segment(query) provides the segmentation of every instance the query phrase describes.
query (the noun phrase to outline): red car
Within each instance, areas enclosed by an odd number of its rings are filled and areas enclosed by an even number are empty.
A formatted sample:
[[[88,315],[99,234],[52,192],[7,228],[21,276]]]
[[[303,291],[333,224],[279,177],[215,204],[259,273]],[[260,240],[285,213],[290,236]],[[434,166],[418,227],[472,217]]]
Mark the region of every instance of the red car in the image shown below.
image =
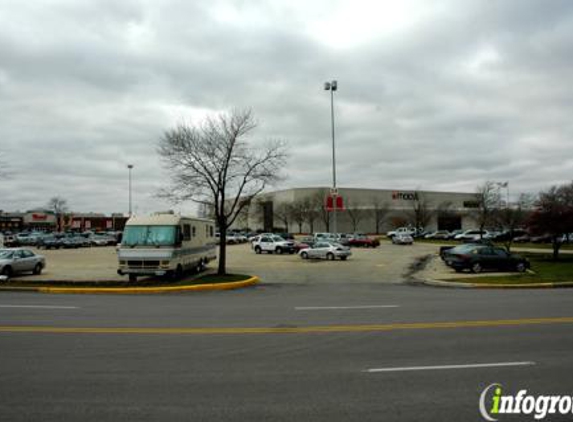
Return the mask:
[[[360,235],[362,236],[355,236],[348,241],[348,245],[350,246],[359,247],[372,247],[374,248],[379,246],[380,244],[379,240],[375,238],[374,239],[364,235]]]

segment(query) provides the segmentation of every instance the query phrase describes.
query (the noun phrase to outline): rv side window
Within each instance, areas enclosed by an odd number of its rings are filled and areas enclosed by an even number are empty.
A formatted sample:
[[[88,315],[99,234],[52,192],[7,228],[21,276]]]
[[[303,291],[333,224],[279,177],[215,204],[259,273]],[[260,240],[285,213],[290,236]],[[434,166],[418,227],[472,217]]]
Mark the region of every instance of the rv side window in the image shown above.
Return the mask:
[[[196,227],[194,226],[192,226],[192,234],[194,238],[196,235]]]
[[[184,237],[183,235],[184,240],[190,240],[191,238],[190,225],[186,224],[184,225],[183,226],[183,231]]]

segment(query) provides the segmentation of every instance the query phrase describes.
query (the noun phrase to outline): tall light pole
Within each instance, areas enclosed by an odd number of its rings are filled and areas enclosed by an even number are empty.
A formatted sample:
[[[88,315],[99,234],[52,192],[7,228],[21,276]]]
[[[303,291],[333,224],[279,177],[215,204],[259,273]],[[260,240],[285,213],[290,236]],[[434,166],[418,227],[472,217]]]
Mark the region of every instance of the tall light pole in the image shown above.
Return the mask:
[[[129,217],[133,216],[132,215],[132,170],[134,166],[132,164],[128,164],[127,166],[129,174]]]
[[[330,82],[325,82],[324,87],[325,90],[330,91],[331,95],[331,121],[332,143],[332,164],[333,186],[333,192],[336,196],[336,168],[335,145],[335,136],[334,113],[333,96],[335,91],[337,90],[337,82],[338,81],[334,80]],[[333,217],[333,233],[337,233],[337,222],[336,205],[336,201],[332,201],[334,202]]]

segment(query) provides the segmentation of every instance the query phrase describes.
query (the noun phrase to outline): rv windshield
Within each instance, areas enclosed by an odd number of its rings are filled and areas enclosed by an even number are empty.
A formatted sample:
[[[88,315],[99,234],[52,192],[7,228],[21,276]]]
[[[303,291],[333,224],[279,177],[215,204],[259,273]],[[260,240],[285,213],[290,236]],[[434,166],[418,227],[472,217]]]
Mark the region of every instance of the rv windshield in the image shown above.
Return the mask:
[[[123,236],[122,243],[127,246],[172,246],[175,244],[176,236],[176,226],[126,226]]]

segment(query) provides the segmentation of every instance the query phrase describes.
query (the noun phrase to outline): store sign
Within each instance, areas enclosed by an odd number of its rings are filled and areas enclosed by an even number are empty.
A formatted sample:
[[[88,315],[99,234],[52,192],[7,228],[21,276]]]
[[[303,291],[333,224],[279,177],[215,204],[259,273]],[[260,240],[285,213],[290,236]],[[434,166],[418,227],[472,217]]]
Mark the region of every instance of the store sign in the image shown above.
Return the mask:
[[[416,200],[420,199],[418,198],[418,194],[415,192],[409,192],[393,191],[392,194],[392,199],[395,200],[418,201]]]
[[[35,213],[33,214],[32,215],[32,220],[35,221],[46,221],[47,219],[47,215],[45,214],[39,214]]]

